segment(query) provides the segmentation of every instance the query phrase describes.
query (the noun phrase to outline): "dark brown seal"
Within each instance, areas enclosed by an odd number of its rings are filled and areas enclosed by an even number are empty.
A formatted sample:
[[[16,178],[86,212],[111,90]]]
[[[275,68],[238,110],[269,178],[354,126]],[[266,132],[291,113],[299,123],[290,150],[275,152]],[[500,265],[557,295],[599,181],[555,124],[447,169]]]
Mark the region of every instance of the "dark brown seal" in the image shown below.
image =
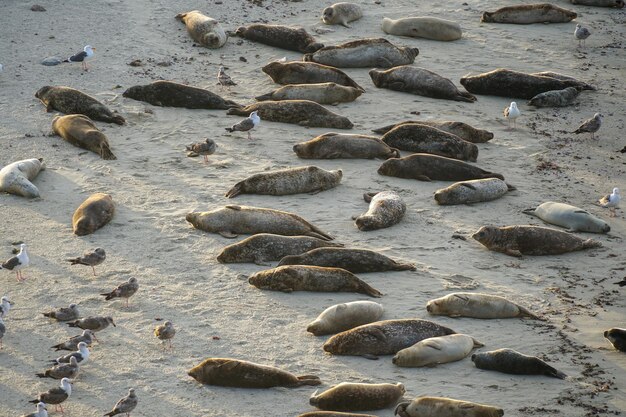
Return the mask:
[[[228,109],[241,106],[230,100],[226,100],[219,96],[205,89],[190,86],[168,81],[159,80],[147,85],[140,85],[131,87],[124,92],[123,96],[136,100],[146,102],[155,106],[172,107],[178,107],[192,109]]]
[[[125,124],[125,119],[121,116],[112,112],[103,104],[94,98],[78,90],[69,87],[57,86],[44,86],[37,91],[35,95],[45,106],[48,112],[55,110],[67,114],[83,114],[94,120],[121,125]]]
[[[547,3],[540,4],[526,4],[503,7],[493,12],[484,12],[481,18],[481,22],[490,23],[531,24],[536,23],[565,23],[569,22],[578,16],[575,12]]]
[[[377,384],[353,383],[343,382],[319,394],[315,393],[310,397],[309,404],[323,410],[348,411],[362,411],[383,409],[394,406],[405,393],[405,387],[402,383],[392,384],[387,383]]]
[[[385,127],[371,130],[376,133],[384,134],[394,128],[404,124],[415,123],[433,127],[455,135],[466,141],[473,143],[485,143],[494,138],[494,133],[485,130],[476,128],[463,122],[453,121],[405,121],[400,123],[384,126]]]
[[[602,7],[625,8],[625,0],[569,0],[573,4],[585,5],[588,6]]]
[[[617,349],[623,352],[626,352],[626,329],[618,328],[611,328],[603,333],[604,337]]]
[[[91,151],[99,155],[102,159],[109,160],[113,160],[117,159],[111,150],[107,138],[94,124],[87,116],[81,115],[68,115],[64,116],[57,116],[53,119],[52,126],[54,133],[60,136],[72,145]]]
[[[382,159],[386,159],[394,157],[399,159],[400,153],[397,149],[393,149],[376,137],[363,135],[330,133],[326,133],[308,141],[299,143],[293,146],[293,150],[299,158],[308,159],[338,159],[342,158],[349,159],[357,158],[370,159],[378,158]]]
[[[93,233],[100,228],[107,224],[113,217],[115,211],[115,207],[111,195],[102,193],[95,193],[83,202],[76,210],[73,215],[72,221],[74,234],[81,236],[87,235]]]
[[[246,388],[268,388],[280,386],[291,388],[307,385],[317,385],[321,384],[319,377],[312,375],[297,376],[291,373],[271,366],[261,365],[247,361],[225,358],[208,358],[198,365],[187,371],[188,375],[192,377],[202,384],[233,387]]]
[[[404,65],[412,64],[419,53],[419,48],[403,47],[399,47],[384,38],[371,38],[352,41],[335,46],[327,46],[311,54],[305,54],[303,61],[316,62],[320,64],[343,68],[370,68],[374,67],[383,68],[389,68]]]
[[[248,26],[241,26],[235,31],[235,35],[239,36],[248,40],[265,44],[271,46],[303,53],[311,53],[316,51],[325,46],[318,42],[302,28],[293,28],[279,25],[253,24]]]
[[[379,174],[384,175],[417,180],[426,181],[438,180],[443,181],[461,181],[486,178],[498,178],[504,181],[504,177],[500,174],[487,171],[459,160],[428,154],[415,154],[402,158],[395,158],[389,159],[382,164],[378,170]]]
[[[539,358],[525,355],[511,349],[499,349],[492,351],[472,354],[471,359],[477,368],[487,370],[492,370],[508,374],[525,375],[544,375],[561,379],[565,379],[567,375],[557,370]]]
[[[370,204],[367,212],[355,218],[355,223],[358,229],[362,231],[367,231],[376,230],[393,226],[401,221],[406,211],[406,205],[400,195],[393,191],[385,191],[376,193],[365,193],[363,196],[364,200]]]
[[[355,81],[342,71],[336,68],[311,62],[290,62],[284,63],[276,61],[268,64],[262,68],[262,71],[269,75],[273,81],[279,84],[307,84],[333,82],[337,84],[356,88],[363,92],[366,91],[361,87]]]
[[[278,266],[289,265],[311,265],[325,267],[332,267],[341,268],[354,273],[378,272],[393,271],[416,270],[415,265],[410,263],[403,263],[397,262],[386,256],[370,250],[360,249],[322,247],[297,255],[286,256],[279,261]]]

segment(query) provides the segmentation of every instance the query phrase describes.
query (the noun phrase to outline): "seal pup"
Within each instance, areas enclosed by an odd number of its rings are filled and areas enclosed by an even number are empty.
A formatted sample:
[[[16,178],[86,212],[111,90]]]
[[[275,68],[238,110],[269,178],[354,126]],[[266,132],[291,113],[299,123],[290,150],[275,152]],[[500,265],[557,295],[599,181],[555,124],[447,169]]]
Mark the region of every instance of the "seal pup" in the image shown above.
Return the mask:
[[[249,40],[284,49],[304,53],[312,53],[322,48],[324,45],[318,42],[303,28],[295,28],[279,25],[256,24],[245,26],[241,26],[235,30],[235,35]]]
[[[208,156],[214,154],[217,148],[217,144],[210,138],[206,138],[205,142],[199,142],[188,145],[186,149],[188,152],[187,157],[196,157],[202,155],[204,158],[205,163],[209,163]]]
[[[188,33],[190,37],[201,45],[208,48],[214,49],[222,47],[226,43],[228,36],[218,21],[201,13],[199,10],[194,10],[186,13],[180,13],[175,16],[175,18],[185,24]]]
[[[75,114],[63,116],[57,116],[53,119],[52,126],[54,133],[61,137],[72,145],[88,150],[97,154],[104,160],[113,160],[118,159],[112,152],[107,138],[86,115]]]
[[[531,98],[527,104],[537,107],[565,107],[571,105],[575,99],[579,95],[579,91],[573,87],[568,87],[562,90],[552,90],[541,93]]]
[[[28,402],[35,404],[42,402],[46,404],[55,404],[55,412],[60,408],[62,413],[64,413],[62,403],[70,397],[72,391],[71,386],[70,380],[67,378],[62,378],[61,381],[60,387],[52,388],[46,392],[40,392],[37,397],[37,399]]]
[[[525,375],[543,375],[561,379],[565,379],[567,375],[557,370],[539,358],[525,355],[511,349],[504,348],[492,351],[472,354],[471,359],[477,368],[485,370],[492,370],[508,374]]]
[[[60,62],[63,63],[73,63],[80,62],[82,67],[83,71],[88,71],[87,60],[91,59],[94,55],[95,48],[90,45],[86,45],[81,52],[79,52]]]
[[[319,336],[338,333],[362,325],[378,321],[383,315],[384,309],[381,304],[371,301],[354,301],[352,302],[337,304],[327,308],[312,322],[308,324],[307,331],[316,336]]]
[[[353,273],[358,273],[414,270],[416,270],[415,264],[398,262],[384,255],[370,250],[360,249],[325,247],[327,248],[317,248],[303,254],[287,256],[281,259],[277,266],[290,265],[307,265],[342,268]]]
[[[540,318],[527,309],[502,297],[494,295],[481,293],[455,292],[440,298],[428,301],[426,309],[431,315],[443,315],[451,317],[468,317],[482,319],[525,318],[538,319]]]
[[[449,205],[468,204],[491,201],[504,196],[507,192],[515,190],[516,188],[497,178],[487,178],[481,179],[457,182],[446,188],[440,189],[435,192],[434,198],[438,205]]]
[[[16,272],[16,278],[18,282],[26,280],[22,273],[22,269],[29,267],[30,262],[29,257],[26,250],[26,244],[20,244],[20,249],[18,253],[7,260],[0,265],[0,269],[4,269]]]
[[[36,198],[40,197],[40,191],[31,181],[35,179],[40,172],[46,168],[42,158],[31,158],[33,159],[20,160],[7,165],[0,169],[0,192],[4,192],[15,195],[31,198]]]
[[[78,343],[85,342],[87,346],[91,345],[94,339],[94,331],[87,329],[83,330],[82,334],[72,337],[66,341],[51,347],[55,349],[55,351],[64,350],[74,351],[78,349]]]
[[[271,77],[273,81],[279,84],[310,84],[332,82],[341,85],[356,88],[362,92],[366,91],[346,74],[342,71],[336,68],[312,62],[281,62],[275,61],[263,66],[262,71]]]
[[[577,207],[562,203],[554,202],[546,202],[536,207],[523,210],[523,214],[528,214],[539,218],[548,223],[567,228],[568,233],[569,232],[609,233],[610,227],[607,223],[584,210]]]
[[[289,293],[296,291],[327,292],[354,292],[368,295],[372,297],[381,297],[382,293],[369,285],[350,272],[341,268],[323,267],[303,265],[286,265],[258,272],[249,277],[248,283],[262,290],[278,291]]]
[[[619,206],[621,200],[621,196],[618,188],[613,188],[612,193],[604,196],[597,201],[602,207],[610,209],[610,217],[616,217],[616,210]]]
[[[621,352],[626,352],[626,329],[618,328],[611,328],[603,333],[604,337],[609,340],[612,345],[618,350],[623,351]]]
[[[339,24],[345,27],[350,28],[349,22],[355,21],[363,17],[363,13],[361,7],[355,3],[343,2],[336,3],[331,6],[327,7],[323,10],[321,19],[324,24],[329,25],[335,25]]]
[[[206,212],[191,212],[186,215],[186,220],[196,228],[207,232],[218,233],[224,237],[231,238],[235,237],[239,234],[271,233],[289,236],[301,235],[314,237],[326,240],[333,240],[333,238],[297,215],[282,211],[248,206],[229,205]]]
[[[404,65],[383,71],[375,69],[369,70],[369,75],[376,87],[409,93],[426,97],[466,102],[476,102],[476,97],[469,93],[461,91],[450,80],[423,68]]]
[[[484,226],[471,236],[490,250],[503,253],[510,256],[520,257],[524,255],[540,256],[545,255],[557,255],[569,252],[601,247],[601,243],[590,239],[584,240],[569,233],[554,229],[538,226],[522,225],[506,226],[504,227]]]
[[[358,158],[369,159],[380,158],[378,159],[400,158],[400,151],[390,147],[380,139],[372,136],[349,134],[341,134],[332,132],[318,136],[308,141],[299,143],[293,146],[293,150],[299,158],[308,159],[353,159]]]
[[[115,211],[115,207],[111,195],[102,193],[95,193],[85,200],[75,211],[72,218],[73,232],[78,236],[82,236],[94,233],[94,232],[110,222],[113,217]]]
[[[583,48],[585,44],[585,40],[591,35],[591,33],[587,28],[582,26],[581,24],[577,24],[574,33],[575,37],[578,41],[579,43],[579,47],[583,46]],[[582,46],[581,44],[582,41]]]
[[[256,101],[264,101],[269,100],[273,101],[290,100],[307,100],[322,104],[336,105],[345,102],[352,102],[362,94],[362,91],[356,88],[337,84],[333,82],[324,82],[326,83],[303,84],[286,85],[267,94],[255,97]]]
[[[342,177],[342,170],[327,171],[321,168],[314,166],[306,166],[304,167],[290,168],[264,173],[256,174],[241,181],[234,185],[224,196],[228,198],[232,198],[242,194],[249,194],[272,195],[276,196],[297,194],[304,193],[316,193],[334,188],[340,184]]]
[[[76,357],[70,357],[69,363],[62,363],[45,370],[44,372],[35,374],[40,378],[49,378],[58,379],[67,378],[72,379],[76,378],[79,372],[79,366]]]
[[[484,346],[484,344],[465,334],[453,334],[444,336],[430,338],[423,340],[408,348],[399,351],[392,359],[392,363],[401,367],[415,367],[434,366],[441,364],[458,361],[468,356],[473,349]]]
[[[411,123],[401,125],[392,129],[383,135],[384,136],[380,139],[391,147],[415,153],[425,153],[443,156],[461,160],[468,160],[472,162],[476,162],[478,154],[478,147],[474,144],[466,141],[457,136],[430,126],[419,124]]]
[[[225,130],[231,133],[236,131],[247,132],[249,140],[252,139],[251,130],[260,124],[261,119],[259,115],[257,110],[251,112],[247,118],[235,124],[228,128],[225,128]]]
[[[294,388],[306,385],[311,385],[313,386],[321,384],[319,377],[312,375],[297,376],[289,372],[270,366],[262,365],[242,360],[223,358],[208,358],[188,371],[188,375],[203,384],[221,386],[245,388],[269,388],[279,386],[290,388]]]
[[[323,127],[341,129],[351,129],[354,125],[348,118],[339,115],[328,110],[319,104],[312,101],[304,100],[286,100],[284,101],[263,101],[251,104],[243,108],[232,108],[227,111],[227,114],[244,116],[252,112],[258,112],[259,116],[264,120],[277,122],[290,123],[310,127]]]
[[[462,38],[462,29],[458,23],[448,20],[432,17],[410,17],[393,20],[384,16],[382,24],[382,29],[385,33],[398,36],[406,36],[441,41],[454,41]]]
[[[309,62],[313,62],[334,67],[345,68],[369,68],[373,67],[386,68],[412,64],[419,53],[419,49],[410,47],[400,47],[396,46],[389,41],[383,38],[370,38],[347,42],[336,46],[327,46],[318,50],[314,53],[304,55],[303,61]]]
[[[625,0],[570,0],[571,4],[576,4],[590,6],[602,7],[625,8]]]
[[[35,95],[46,107],[46,111],[50,112],[54,110],[67,114],[83,114],[94,120],[121,125],[125,124],[125,119],[121,116],[112,112],[103,104],[94,98],[78,90],[69,87],[59,86],[44,86],[37,91]]]
[[[511,126],[511,120],[513,120],[514,124],[514,130],[516,127],[516,122],[517,118],[521,115],[521,113],[518,108],[516,102],[511,102],[510,105],[504,108],[503,113],[504,117],[507,119],[510,130]]]
[[[363,196],[364,200],[370,204],[367,212],[355,218],[355,224],[359,230],[364,231],[376,230],[393,226],[401,221],[406,211],[406,205],[400,195],[393,191],[385,191],[376,193],[365,193]]]
[[[173,326],[172,321],[165,321],[165,323],[156,327],[155,328],[153,333],[159,340],[168,342],[169,349],[171,350],[173,349],[171,340],[172,340],[176,333],[176,329]]]
[[[127,309],[129,306],[129,298],[137,292],[139,285],[135,277],[131,277],[127,282],[121,284],[114,289],[110,292],[106,293],[102,293],[99,295],[105,296],[105,300],[110,300],[116,298],[124,298]]]
[[[428,397],[419,397],[410,402],[401,402],[396,408],[394,414],[403,417],[498,417],[502,417],[504,413],[503,409],[492,406],[440,397]]]
[[[100,331],[105,329],[110,325],[116,326],[111,316],[90,316],[85,318],[77,320],[73,322],[67,323],[69,327],[77,327],[86,330],[90,330],[94,332]]]
[[[78,319],[80,315],[78,308],[76,304],[72,303],[67,307],[63,307],[56,310],[52,310],[47,312],[42,312],[43,316],[51,318],[61,322],[66,321],[70,321]]]
[[[459,181],[488,178],[498,178],[504,181],[504,177],[500,174],[487,171],[459,160],[435,155],[420,153],[401,158],[393,158],[389,159],[382,164],[378,170],[379,175],[383,175],[425,181],[431,181],[435,180],[444,181]]]
[[[406,121],[371,130],[376,133],[384,134],[396,127],[406,124],[415,123],[433,127],[438,129],[455,135],[466,141],[473,143],[484,143],[494,138],[494,134],[486,130],[476,128],[466,123],[455,121],[429,121],[423,120],[421,121]]]
[[[594,134],[600,129],[603,119],[603,115],[599,113],[595,113],[593,117],[585,121],[579,126],[577,130],[571,132],[577,134],[584,133],[591,133],[591,138],[594,139]]]
[[[149,104],[161,107],[172,107],[192,109],[224,110],[242,107],[233,101],[227,100],[216,94],[208,90],[201,88],[182,84],[170,81],[159,80],[150,84],[133,86],[124,91],[123,96],[135,100],[149,103]]]
[[[137,405],[138,401],[134,388],[130,388],[128,391],[128,395],[122,398],[117,402],[112,410],[108,413],[103,416],[114,416],[120,414],[125,414],[129,417],[130,416],[130,412],[134,410]]]
[[[395,405],[405,392],[405,386],[401,383],[391,384],[387,383],[375,384],[343,382],[328,389],[320,394],[314,393],[309,400],[309,404],[322,410],[345,411],[363,411],[383,409]]]
[[[483,12],[480,22],[487,23],[531,24],[536,23],[565,23],[569,22],[578,16],[575,12],[547,3],[540,4],[528,4],[503,7],[493,12]]]

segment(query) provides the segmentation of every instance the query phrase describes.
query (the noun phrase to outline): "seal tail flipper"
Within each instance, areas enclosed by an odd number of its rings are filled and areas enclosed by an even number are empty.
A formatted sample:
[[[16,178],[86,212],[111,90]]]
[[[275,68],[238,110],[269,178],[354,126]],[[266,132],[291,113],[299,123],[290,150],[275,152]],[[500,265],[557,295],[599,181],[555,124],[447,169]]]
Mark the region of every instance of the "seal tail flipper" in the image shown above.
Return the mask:
[[[108,145],[102,145],[100,155],[102,159],[107,160],[116,160],[117,158],[112,152]]]
[[[372,297],[378,298],[382,297],[382,293],[363,281],[359,280],[360,281],[360,285],[359,292],[362,293],[366,294]]]
[[[364,193],[363,197],[365,202],[370,203],[372,199],[378,192],[370,192],[368,193]]]
[[[236,197],[237,196],[241,194],[243,190],[243,182],[240,182],[236,184],[225,194],[225,197],[230,198]]]
[[[126,122],[124,118],[122,116],[118,115],[114,115],[111,119],[113,123],[120,125],[124,125]]]
[[[312,231],[307,235],[315,237],[320,237],[321,235],[321,239],[326,240],[331,240],[335,239],[331,236],[327,234],[315,226],[309,224],[309,227],[310,225]]]
[[[595,248],[599,248],[602,247],[602,243],[598,241],[592,239],[588,239],[583,242],[583,249]]]
[[[518,305],[519,312],[519,316],[522,317],[526,317],[534,319],[540,319],[540,317],[536,315],[527,309],[523,307]]]
[[[534,217],[534,213],[536,209],[537,208],[527,208],[529,209],[524,209],[522,212],[525,214],[529,215],[533,215]]]
[[[401,156],[400,152],[399,150],[395,148],[391,148],[392,152],[390,154],[389,158],[400,158]]]
[[[509,191],[514,191],[518,189],[515,186],[508,183],[506,183],[508,190]]]
[[[255,97],[255,100],[259,101],[263,101],[272,100],[273,93],[268,93],[263,95]]]
[[[244,108],[231,108],[227,110],[227,115],[231,115],[248,116],[250,112],[246,112],[242,110]]]
[[[297,386],[309,385],[313,386],[320,385],[321,381],[319,377],[314,375],[303,375],[301,376],[297,376],[298,381],[296,385]]]
[[[228,107],[228,109],[235,108],[242,108],[242,105],[239,104],[235,102],[230,100],[225,100],[226,104]],[[232,85],[237,85],[233,83]]]
[[[409,270],[414,271],[417,269],[415,265],[410,263],[395,263],[394,268],[394,270],[400,271]]]
[[[473,95],[469,93],[459,91],[459,94],[453,98],[456,101],[468,102],[472,103],[477,101],[477,98]]]
[[[564,373],[555,369],[556,368],[550,367],[549,366],[549,370],[550,370],[548,375],[559,379],[566,379],[567,377],[568,376]]]

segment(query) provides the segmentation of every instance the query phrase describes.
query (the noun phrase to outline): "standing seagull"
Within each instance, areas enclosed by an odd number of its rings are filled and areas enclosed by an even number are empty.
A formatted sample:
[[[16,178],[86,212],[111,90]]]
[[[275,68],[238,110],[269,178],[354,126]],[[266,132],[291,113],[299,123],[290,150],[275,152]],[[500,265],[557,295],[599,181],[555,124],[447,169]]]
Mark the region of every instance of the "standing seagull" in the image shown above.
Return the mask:
[[[228,89],[229,86],[237,85],[231,78],[228,74],[226,74],[223,66],[220,66],[217,77],[218,81],[218,84],[223,88],[225,85]]]
[[[61,381],[61,386],[56,388],[51,389],[46,392],[39,393],[37,399],[28,402],[35,403],[42,402],[55,405],[55,412],[60,406],[62,414],[65,414],[61,403],[68,399],[71,394],[71,386],[70,382],[68,378],[63,378]]]
[[[18,254],[10,258],[0,266],[0,269],[16,270],[16,277],[18,281],[22,281],[27,279],[23,277],[21,270],[29,266],[29,259],[28,255],[26,251],[26,244],[20,244],[20,250]]]
[[[516,126],[516,120],[520,115],[521,114],[517,106],[516,102],[511,102],[510,106],[506,107],[503,112],[504,116],[508,119],[510,129],[510,123],[512,119],[514,123],[514,129]]]
[[[172,345],[171,340],[174,336],[176,332],[171,321],[167,321],[162,325],[157,326],[154,331],[154,335],[160,340],[165,341],[166,339],[169,343],[169,347],[171,351]]]
[[[21,416],[24,417],[48,417],[47,408],[46,410],[45,404],[46,403],[40,402],[36,405],[37,410],[36,412]]]
[[[252,139],[250,131],[259,124],[261,120],[257,113],[257,111],[253,111],[249,116],[249,117],[236,124],[231,127],[225,129],[229,132],[239,131],[244,132],[248,132],[248,139]]]
[[[129,298],[137,292],[139,286],[136,278],[132,277],[126,283],[120,284],[117,288],[112,291],[108,293],[99,294],[105,296],[105,300],[109,300],[115,298],[126,298],[126,307],[129,308]]]
[[[587,28],[582,26],[583,25],[577,23],[576,28],[574,33],[576,38],[579,42],[579,47],[581,46],[581,42],[582,42],[582,46],[585,46],[585,41],[591,34],[591,33]]]
[[[82,51],[74,55],[63,61],[67,63],[77,62],[81,62],[82,67],[84,71],[88,71],[87,63],[86,61],[91,58],[94,54],[95,48],[87,44]]]
[[[3,296],[0,300],[0,318],[4,319],[8,314],[13,304],[8,298],[7,296]]]
[[[186,155],[189,157],[196,157],[203,154],[205,163],[208,163],[208,155],[213,154],[216,150],[217,146],[215,142],[211,139],[207,138],[204,142],[199,142],[186,146],[186,150],[190,152]]]
[[[70,358],[75,357],[77,362],[82,364],[86,363],[89,357],[90,353],[85,342],[79,342],[77,351],[71,353],[50,361],[51,362],[57,364],[66,363],[70,363]]]
[[[595,113],[594,117],[587,120],[582,123],[574,133],[576,134],[585,133],[591,133],[591,138],[594,139],[594,133],[598,131],[601,126],[603,118],[603,115],[599,113]]]
[[[130,416],[130,412],[134,410],[137,405],[138,400],[135,394],[135,390],[131,387],[128,392],[128,395],[119,400],[116,404],[112,411],[111,411],[103,416],[116,416],[114,415],[126,413],[127,417]]]
[[[67,259],[68,262],[71,262],[71,265],[81,264],[82,265],[91,266],[93,271],[94,276],[96,276],[95,268],[94,267],[104,262],[106,258],[106,254],[104,249],[100,248],[97,248],[92,251],[86,251],[82,256],[75,258]]]
[[[80,315],[76,304],[72,303],[67,307],[60,308],[60,309],[42,313],[44,316],[55,319],[59,321],[69,321],[78,319]]]
[[[621,198],[618,188],[613,188],[612,193],[603,197],[598,201],[602,207],[609,208],[610,210],[610,217],[616,217],[616,207],[618,209]]]

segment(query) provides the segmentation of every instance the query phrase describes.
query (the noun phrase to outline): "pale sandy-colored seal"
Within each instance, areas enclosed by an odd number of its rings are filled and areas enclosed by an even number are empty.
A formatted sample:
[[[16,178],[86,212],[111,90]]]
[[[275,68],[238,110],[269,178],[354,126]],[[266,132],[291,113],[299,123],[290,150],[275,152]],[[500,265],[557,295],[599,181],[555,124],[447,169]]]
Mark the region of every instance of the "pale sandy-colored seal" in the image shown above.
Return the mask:
[[[405,121],[395,124],[389,125],[376,129],[371,130],[376,133],[384,134],[396,127],[404,124],[415,123],[433,127],[455,135],[466,141],[473,143],[484,143],[494,138],[494,134],[486,130],[476,128],[466,123],[454,121]]]
[[[492,370],[508,374],[525,375],[544,375],[561,379],[565,379],[567,375],[557,370],[539,358],[525,355],[511,349],[504,348],[492,351],[472,354],[471,359],[477,368],[487,370]]]
[[[333,82],[337,84],[356,88],[363,92],[366,91],[361,87],[355,81],[342,71],[336,68],[312,62],[303,62],[299,61],[282,63],[283,62],[274,61],[263,67],[262,71],[269,75],[273,81],[279,84],[307,84]]]
[[[341,268],[349,271],[353,273],[357,273],[416,270],[415,264],[409,263],[404,263],[398,262],[386,256],[374,251],[363,249],[341,248],[324,247],[315,249],[305,253],[287,256],[281,259],[278,266],[289,265],[312,265],[316,266]]]
[[[604,337],[617,349],[623,352],[626,352],[626,329],[618,328],[611,328],[603,333]]]
[[[251,194],[272,195],[277,196],[304,193],[315,193],[334,188],[340,184],[342,177],[342,170],[327,171],[321,168],[314,166],[304,166],[306,167],[289,168],[265,173],[255,174],[236,184],[224,195],[229,198],[235,197],[241,194]]]
[[[248,361],[226,358],[208,358],[188,371],[187,374],[202,384],[233,387],[248,388],[268,388],[280,386],[291,388],[307,385],[317,385],[321,384],[319,377],[312,375],[297,376],[289,372],[270,366],[253,363]]]
[[[334,105],[345,102],[352,102],[362,94],[361,90],[356,88],[342,85],[332,82],[324,82],[326,83],[303,84],[286,85],[267,94],[256,97],[255,100],[262,101],[270,100],[274,101],[287,100],[309,100],[321,104],[327,104]]]
[[[54,133],[60,136],[72,145],[89,150],[99,155],[102,159],[109,160],[113,160],[118,159],[112,152],[107,138],[95,125],[87,116],[73,114],[75,115],[57,116],[53,119],[52,126]]]
[[[226,43],[228,36],[218,21],[201,13],[200,11],[195,10],[185,13],[176,14],[175,18],[179,20],[185,24],[188,33],[190,37],[203,46],[214,49],[222,47]]]
[[[323,410],[348,411],[362,411],[375,410],[387,408],[395,405],[405,393],[405,388],[403,384],[399,383],[395,384],[383,383],[379,384],[351,383],[343,382],[319,394],[315,393],[310,397],[309,404]]]
[[[246,234],[269,233],[291,236],[301,235],[314,237],[326,240],[334,239],[299,216],[288,212],[270,209],[235,205],[228,205],[220,208],[205,212],[191,212],[186,215],[186,220],[192,224],[197,229],[213,233],[218,233],[225,237],[231,238],[239,234]]]
[[[345,412],[331,411],[315,411],[311,412],[307,412],[299,415],[296,417],[377,417],[369,414],[355,413]]]
[[[355,21],[363,17],[363,13],[361,7],[355,3],[343,2],[336,3],[331,6],[327,7],[323,10],[321,19],[324,24],[331,25],[335,25],[339,24],[344,26],[350,28],[349,22]]]
[[[91,119],[121,125],[125,124],[125,119],[121,116],[112,112],[103,104],[94,98],[78,90],[72,88],[60,86],[44,86],[37,91],[35,95],[46,107],[47,112],[55,110],[67,114],[83,114],[87,116]]]
[[[473,349],[484,346],[484,344],[465,334],[454,334],[443,336],[430,338],[423,340],[408,348],[399,351],[392,359],[392,363],[401,367],[417,367],[432,366],[461,360],[469,355]]]
[[[523,210],[523,213],[535,216],[548,223],[567,228],[569,232],[609,233],[610,227],[606,222],[582,209],[567,204],[555,202],[545,202],[535,208]]]
[[[402,417],[498,417],[502,417],[504,413],[503,409],[492,406],[440,397],[419,397],[410,402],[404,402],[399,404],[395,410],[395,415]]]
[[[369,207],[367,212],[355,218],[355,224],[359,230],[364,231],[376,230],[393,226],[401,221],[406,211],[406,205],[402,198],[395,191],[385,191],[376,193],[365,193],[363,197],[365,201],[369,203]]]
[[[539,4],[526,4],[503,7],[493,12],[484,12],[481,18],[481,22],[488,23],[531,24],[536,23],[565,23],[569,22],[578,16],[575,12],[547,3]]]
[[[252,112],[256,111],[262,120],[296,124],[301,126],[334,128],[339,129],[350,129],[354,126],[349,119],[328,110],[316,102],[305,100],[287,100],[283,101],[263,101],[252,104],[242,108],[232,108],[228,110],[227,114],[232,115],[247,116]]]
[[[386,68],[412,64],[419,53],[419,49],[410,47],[399,47],[384,38],[369,38],[352,41],[335,46],[328,46],[320,49],[314,53],[304,55],[303,60],[309,62],[313,62],[334,67],[345,68],[369,68],[373,67]]]
[[[334,305],[326,309],[312,322],[307,327],[307,331],[317,336],[332,334],[338,333],[362,325],[377,321],[383,316],[384,309],[381,304],[371,301],[354,301],[350,302]]]
[[[331,133],[326,133],[308,141],[299,143],[293,146],[293,150],[299,158],[308,159],[338,159],[342,158],[351,159],[355,158],[372,159],[376,158],[385,159],[396,157],[400,157],[400,153],[397,149],[393,149],[376,137],[363,135]]]
[[[113,201],[111,195],[102,193],[95,193],[85,200],[75,211],[72,218],[73,230],[74,234],[81,236],[91,234],[108,223],[113,217],[115,210],[115,206]]]
[[[455,183],[445,188],[437,190],[434,195],[435,201],[441,205],[449,205],[468,204],[491,201],[504,196],[507,192],[515,190],[516,188],[497,178],[487,178],[475,180],[463,181]]]
[[[568,87],[562,90],[552,90],[541,93],[533,97],[529,100],[528,105],[539,107],[563,107],[571,105],[575,99],[579,95],[579,91],[573,87]]]
[[[426,69],[412,66],[400,66],[384,71],[372,69],[369,74],[375,86],[379,88],[384,88],[432,98],[453,100],[455,101],[472,102],[476,101],[476,97],[466,92],[459,90],[452,82],[452,81]]]
[[[571,4],[576,4],[590,6],[602,7],[625,8],[625,0],[570,0]]]
[[[538,317],[527,309],[502,297],[494,295],[481,293],[456,292],[437,299],[430,300],[427,304],[426,309],[431,315],[443,315],[451,317],[467,317],[483,319],[496,319],[526,317],[534,319],[538,319]]]
[[[239,36],[248,40],[265,44],[271,46],[303,53],[312,53],[325,46],[318,42],[303,28],[293,28],[279,25],[253,24],[248,26],[241,26],[235,31],[235,35]]]
[[[394,20],[384,17],[382,24],[382,30],[386,33],[398,36],[404,36],[422,38],[441,41],[452,41],[461,39],[462,35],[462,30],[459,24],[455,22],[443,19],[432,17],[410,17]]]
[[[384,175],[417,180],[426,181],[438,180],[443,181],[459,181],[488,178],[498,178],[504,181],[504,177],[500,174],[487,171],[473,165],[458,160],[435,155],[425,154],[415,154],[402,158],[393,158],[389,159],[382,164],[378,170],[379,174]]]
[[[40,193],[37,187],[31,181],[35,179],[41,170],[45,170],[45,164],[42,158],[31,158],[33,159],[20,160],[7,165],[0,169],[0,192],[4,192],[29,198],[35,198],[40,197]]]
[[[123,96],[136,100],[146,102],[155,106],[170,107],[178,107],[192,109],[228,109],[241,106],[230,100],[226,100],[216,94],[204,89],[173,82],[169,81],[160,80],[146,85],[140,85],[131,87],[124,92]]]

